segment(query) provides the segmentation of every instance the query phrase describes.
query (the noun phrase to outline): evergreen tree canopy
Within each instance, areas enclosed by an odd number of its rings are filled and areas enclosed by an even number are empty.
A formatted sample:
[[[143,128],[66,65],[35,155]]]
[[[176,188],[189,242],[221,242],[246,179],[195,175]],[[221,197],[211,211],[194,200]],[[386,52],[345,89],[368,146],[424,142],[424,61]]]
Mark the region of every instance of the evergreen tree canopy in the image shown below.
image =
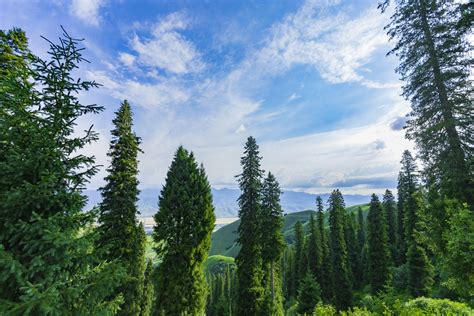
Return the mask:
[[[338,190],[334,190],[331,194],[328,202],[329,206],[330,245],[331,246],[332,262],[332,280],[334,288],[334,301],[338,310],[344,310],[352,305],[352,290],[350,278],[350,269],[348,261],[348,254],[345,239],[345,219],[344,221],[345,208],[344,201],[341,192]]]
[[[166,180],[159,199],[159,211],[154,215],[155,223],[153,237],[157,245],[156,250],[161,262],[157,269],[157,281],[155,285],[155,312],[159,315],[180,315],[185,314],[198,315],[204,312],[207,293],[207,288],[202,266],[208,255],[215,218],[210,186],[203,167],[198,167],[193,154],[189,152],[180,146],[175,154],[167,175]]]
[[[391,263],[395,262],[397,254],[397,249],[396,245],[397,239],[397,232],[396,209],[396,204],[394,196],[390,190],[386,190],[383,199],[383,208],[385,213],[385,217],[387,225],[387,231],[388,243],[390,251],[391,257]]]
[[[262,198],[261,196],[263,172],[260,167],[260,161],[259,150],[255,138],[249,136],[244,148],[244,155],[241,159],[241,163],[243,170],[241,174],[237,176],[241,192],[241,194],[238,200],[240,223],[238,229],[239,236],[238,243],[242,246],[236,260],[238,271],[238,306],[240,314],[258,315],[263,299],[264,290],[262,284],[263,275],[262,262],[261,225],[261,215],[262,211],[261,206]]]
[[[306,314],[311,315],[313,312],[317,304],[320,302],[321,292],[319,284],[316,281],[310,271],[308,271],[305,276],[302,280],[298,292],[298,313],[304,315]]]
[[[124,315],[138,315],[140,311],[145,269],[145,260],[144,256],[146,239],[143,227],[138,225],[137,218],[138,211],[136,205],[139,193],[137,176],[138,172],[138,156],[140,139],[132,132],[132,112],[128,102],[124,101],[117,112],[113,123],[115,127],[111,132],[112,138],[108,155],[111,159],[111,164],[107,170],[108,174],[105,178],[106,184],[101,190],[103,198],[100,208],[99,222],[100,226],[99,230],[100,234],[99,245],[106,248],[108,252],[106,259],[119,260],[127,270],[127,275],[118,291],[124,293],[123,309],[119,312]]]
[[[85,105],[78,101],[78,93],[97,87],[95,82],[81,80],[73,76],[83,59],[81,54],[80,41],[71,37],[64,31],[59,44],[48,41],[50,60],[41,59],[29,51],[25,34],[18,29],[0,33],[0,240],[0,314],[38,315],[43,314],[108,314],[117,312],[122,296],[113,294],[118,281],[122,277],[120,268],[114,264],[101,261],[92,245],[97,237],[92,227],[95,217],[94,212],[83,212],[86,200],[82,192],[87,182],[97,171],[93,157],[81,154],[83,147],[97,139],[97,135],[91,128],[82,135],[74,132],[77,120],[84,115],[98,113],[103,108],[96,105]]]
[[[472,112],[472,78],[471,74],[473,59],[470,53],[471,45],[466,35],[470,33],[463,20],[466,16],[459,4],[453,1],[428,0],[410,1],[394,0],[395,6],[391,20],[386,28],[391,39],[396,39],[395,47],[390,53],[396,54],[401,62],[397,69],[406,83],[403,89],[403,95],[410,101],[412,108],[407,126],[407,135],[409,139],[414,139],[419,150],[419,155],[427,167],[427,172],[435,177],[442,192],[448,196],[473,204],[473,152],[474,144],[473,133],[474,110]],[[386,0],[381,6],[383,11],[390,1]]]
[[[369,271],[369,279],[372,293],[375,294],[384,288],[389,278],[390,274],[389,265],[390,267],[390,256],[388,247],[387,226],[384,212],[377,196],[378,195],[373,194],[371,200],[367,223],[368,233],[368,249]]]

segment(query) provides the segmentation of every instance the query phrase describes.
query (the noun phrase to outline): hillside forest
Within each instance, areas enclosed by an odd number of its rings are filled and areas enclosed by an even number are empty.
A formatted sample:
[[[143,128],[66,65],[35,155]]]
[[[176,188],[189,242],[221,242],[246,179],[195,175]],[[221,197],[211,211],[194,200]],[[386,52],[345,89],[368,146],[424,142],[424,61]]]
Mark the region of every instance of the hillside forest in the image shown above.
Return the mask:
[[[405,127],[406,137],[415,143],[415,150],[402,152],[397,191],[386,190],[382,196],[374,194],[366,204],[347,207],[340,190],[334,189],[326,200],[319,197],[314,201],[314,209],[285,215],[280,203],[282,190],[274,173],[262,169],[262,158],[256,138],[248,136],[240,157],[241,171],[236,177],[240,192],[238,199],[239,220],[214,232],[215,216],[210,184],[204,167],[192,151],[181,146],[176,149],[170,166],[155,166],[168,169],[165,182],[156,202],[153,232],[148,236],[138,218],[140,136],[135,134],[133,126],[133,105],[124,100],[115,114],[108,153],[109,162],[99,204],[89,210],[84,192],[89,181],[99,170],[94,157],[85,153],[84,148],[99,139],[93,127],[78,132],[78,121],[102,113],[102,105],[82,103],[81,97],[92,89],[100,89],[100,83],[80,79],[76,74],[84,62],[82,42],[65,31],[58,41],[47,40],[49,49],[44,59],[30,50],[26,34],[19,27],[0,31],[0,315],[474,315],[474,181],[473,172],[474,120],[472,72],[472,25],[474,10],[472,2],[423,0],[411,1],[387,0],[379,5],[381,15],[391,5],[394,13],[385,29],[394,45],[389,54],[395,54],[400,62],[396,70],[403,82],[403,95],[412,107]]]

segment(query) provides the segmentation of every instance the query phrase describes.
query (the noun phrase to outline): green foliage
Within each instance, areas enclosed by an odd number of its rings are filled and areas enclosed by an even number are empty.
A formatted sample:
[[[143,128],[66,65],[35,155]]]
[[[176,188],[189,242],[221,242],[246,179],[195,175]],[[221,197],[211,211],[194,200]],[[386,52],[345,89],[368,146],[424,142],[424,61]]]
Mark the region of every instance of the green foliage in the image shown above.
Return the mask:
[[[455,201],[448,202],[448,213],[449,215],[448,228],[444,236],[447,243],[446,256],[444,256],[444,267],[448,273],[448,277],[445,284],[448,288],[455,291],[462,299],[473,301],[474,295],[474,213],[468,209],[466,204],[461,205]]]
[[[394,196],[390,190],[386,190],[383,199],[383,209],[385,213],[385,217],[387,225],[387,231],[388,243],[390,251],[391,257],[391,264],[395,263],[397,256],[397,249],[396,245],[397,237],[397,227],[396,208],[396,204]]]
[[[320,284],[322,292],[321,296],[324,302],[328,302],[332,299],[333,295],[332,280],[332,260],[329,246],[328,241],[328,234],[324,227],[324,221],[323,204],[322,199],[318,196],[316,200],[317,208],[317,229],[319,233],[320,239],[321,253],[321,268],[316,275],[318,283]]]
[[[261,224],[262,262],[264,270],[264,276],[263,283],[266,290],[265,297],[264,308],[264,314],[275,315],[283,313],[283,302],[281,284],[277,277],[279,270],[280,259],[284,248],[284,242],[282,230],[283,226],[283,213],[280,204],[280,199],[281,191],[278,183],[274,176],[269,172],[263,183],[262,192]]]
[[[143,292],[141,300],[140,311],[140,316],[150,316],[152,313],[154,294],[153,270],[154,270],[152,261],[148,260],[146,265],[146,269],[144,275]]]
[[[336,309],[331,305],[322,304],[318,304],[314,310],[313,315],[316,316],[332,316],[337,314]]]
[[[106,186],[100,189],[103,199],[100,205],[99,227],[100,237],[97,245],[106,249],[107,253],[106,258],[119,261],[127,270],[127,275],[116,292],[124,294],[124,301],[120,315],[139,315],[142,297],[145,268],[145,250],[146,238],[143,225],[137,225],[137,216],[138,212],[136,204],[139,194],[137,177],[138,171],[138,156],[140,139],[133,132],[132,112],[128,102],[124,101],[117,112],[113,123],[115,128],[111,131],[112,137],[108,154],[112,162],[107,169],[108,174],[105,178]]]
[[[384,212],[377,196],[373,193],[372,197],[368,217],[367,230],[368,228],[368,235],[367,239],[368,243],[369,280],[372,294],[375,294],[384,288],[390,278],[390,272],[389,268],[390,264],[390,256],[388,248],[387,226]]]
[[[214,227],[215,218],[210,187],[203,167],[198,167],[193,155],[180,146],[175,154],[173,161],[167,174],[166,180],[159,199],[159,211],[154,215],[155,223],[153,237],[157,244],[156,251],[162,262],[157,268],[157,279],[155,285],[155,313],[159,315],[166,314],[172,314],[176,315],[187,314],[199,315],[204,312],[207,288],[202,267],[207,257],[210,245],[212,231]]]
[[[258,148],[255,138],[249,137],[245,145],[244,151],[244,155],[241,159],[241,164],[243,169],[242,173],[238,177],[240,189],[242,193],[238,200],[240,209],[239,211],[240,223],[238,229],[239,234],[238,243],[242,246],[236,260],[238,271],[238,305],[240,314],[257,315],[260,310],[264,295],[264,289],[262,283],[264,273],[262,267],[261,220],[261,198],[262,180],[263,172],[260,168],[260,160]]]
[[[422,297],[407,302],[403,304],[400,310],[400,315],[408,316],[414,315],[418,316],[427,315],[455,315],[466,316],[474,314],[474,310],[470,308],[466,305],[462,303],[456,302],[451,301],[447,299],[435,299]]]
[[[332,279],[334,291],[334,301],[338,310],[344,310],[352,305],[352,289],[351,285],[347,250],[344,233],[345,229],[344,210],[344,201],[342,195],[339,190],[334,190],[329,199],[329,213],[330,235],[330,242],[332,258]]]
[[[24,33],[17,29],[7,32],[0,32],[0,150],[0,310],[2,314],[25,315],[49,314],[53,315],[74,314],[109,314],[117,312],[122,301],[122,296],[113,293],[123,275],[123,270],[113,262],[102,261],[93,245],[98,236],[91,226],[95,219],[95,212],[82,212],[86,199],[81,193],[87,182],[97,171],[93,157],[80,154],[83,147],[97,139],[97,134],[90,128],[82,135],[74,133],[75,123],[82,115],[98,113],[103,108],[96,105],[83,105],[78,99],[78,94],[96,87],[97,83],[78,79],[73,76],[83,60],[78,40],[71,38],[65,31],[58,44],[50,42],[49,55],[51,60],[44,60],[30,53]]]
[[[469,28],[458,26],[463,17],[460,5],[452,1],[407,1],[395,0],[394,12],[386,28],[391,39],[397,40],[392,52],[400,58],[400,65],[396,69],[406,83],[403,89],[403,95],[410,101],[412,109],[406,130],[408,138],[415,140],[421,158],[426,166],[426,172],[436,179],[434,187],[440,189],[446,197],[455,198],[473,205],[474,191],[472,162],[473,162],[473,135],[472,123],[474,119],[472,108],[472,54],[469,53],[472,47],[467,36]],[[390,1],[386,0],[385,5]]]
[[[305,237],[303,227],[300,221],[297,221],[294,227],[295,231],[295,242],[294,246],[295,252],[295,262],[294,266],[295,272],[294,271],[295,282],[295,286],[297,290],[301,281],[307,273],[306,254],[304,245]]]
[[[319,285],[314,278],[314,276],[308,271],[305,276],[301,281],[298,291],[298,306],[297,311],[301,314],[311,314],[321,299],[320,294],[321,296],[321,290]]]

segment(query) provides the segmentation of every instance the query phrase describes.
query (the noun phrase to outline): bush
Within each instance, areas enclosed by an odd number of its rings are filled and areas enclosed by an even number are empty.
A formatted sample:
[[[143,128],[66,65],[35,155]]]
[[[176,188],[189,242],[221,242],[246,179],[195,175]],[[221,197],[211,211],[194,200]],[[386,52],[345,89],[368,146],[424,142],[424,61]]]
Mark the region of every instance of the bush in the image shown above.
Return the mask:
[[[470,308],[465,304],[458,302],[453,301],[446,299],[433,299],[421,297],[407,302],[401,306],[400,315],[404,315],[409,316],[414,315],[418,316],[425,315],[444,315],[448,316],[453,315],[474,315],[474,310]]]
[[[331,316],[336,315],[336,310],[332,305],[318,304],[315,309],[313,315],[318,316]]]

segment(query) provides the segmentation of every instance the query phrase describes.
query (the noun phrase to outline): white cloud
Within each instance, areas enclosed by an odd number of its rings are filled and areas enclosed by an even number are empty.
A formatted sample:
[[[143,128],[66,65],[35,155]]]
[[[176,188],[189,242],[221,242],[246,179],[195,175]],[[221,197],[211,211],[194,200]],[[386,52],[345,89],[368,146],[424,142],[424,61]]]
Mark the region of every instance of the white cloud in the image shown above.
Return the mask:
[[[156,108],[165,108],[171,106],[178,106],[188,100],[189,96],[185,91],[185,89],[181,88],[179,83],[171,80],[164,80],[153,83],[142,83],[138,81],[130,79],[124,79],[122,80],[110,77],[108,74],[102,71],[88,71],[87,76],[89,80],[94,80],[103,85],[103,89],[108,91],[110,95],[117,99],[121,100],[126,99],[135,104],[149,109]]]
[[[87,24],[97,26],[100,24],[100,15],[99,11],[101,7],[105,5],[106,0],[72,0],[70,7],[70,12],[77,17]]]
[[[130,67],[131,66],[132,66],[136,58],[136,56],[127,53],[121,52],[119,54],[119,60],[125,65]]]
[[[151,39],[143,39],[136,35],[131,39],[131,47],[138,55],[138,60],[142,65],[161,68],[171,73],[179,74],[194,73],[200,72],[204,67],[204,63],[200,60],[200,55],[195,45],[181,34],[177,31],[187,29],[189,25],[187,18],[183,13],[173,13],[165,17],[153,27]]]

